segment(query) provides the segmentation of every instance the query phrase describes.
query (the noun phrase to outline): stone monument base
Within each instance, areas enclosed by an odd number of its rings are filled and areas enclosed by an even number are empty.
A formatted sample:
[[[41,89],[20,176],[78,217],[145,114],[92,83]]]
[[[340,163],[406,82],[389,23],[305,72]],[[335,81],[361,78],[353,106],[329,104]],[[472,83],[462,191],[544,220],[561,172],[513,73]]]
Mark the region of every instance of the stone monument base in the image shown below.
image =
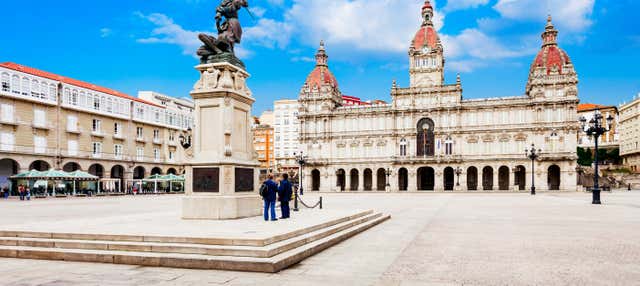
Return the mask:
[[[221,196],[211,195],[207,195],[187,196],[182,199],[182,219],[209,220],[220,220],[244,218],[258,216],[262,214],[262,200],[255,194],[251,193],[246,195]]]

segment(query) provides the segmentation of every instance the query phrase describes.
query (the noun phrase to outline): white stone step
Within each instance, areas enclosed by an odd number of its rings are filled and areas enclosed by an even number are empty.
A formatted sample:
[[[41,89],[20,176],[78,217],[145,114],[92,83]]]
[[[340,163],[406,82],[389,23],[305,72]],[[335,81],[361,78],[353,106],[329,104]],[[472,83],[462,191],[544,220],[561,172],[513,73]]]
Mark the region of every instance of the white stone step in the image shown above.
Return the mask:
[[[271,257],[300,246],[328,236],[332,234],[348,228],[380,217],[381,213],[375,213],[353,219],[311,232],[294,237],[262,247],[252,246],[218,245],[187,244],[177,243],[145,242],[116,241],[102,240],[77,240],[21,237],[0,237],[0,245],[49,248],[127,251],[168,253],[197,254],[227,256],[250,257],[260,257],[264,258]]]
[[[66,261],[91,262],[136,265],[144,266],[201,269],[209,269],[262,272],[274,273],[286,268],[376,225],[390,218],[388,214],[353,226],[269,258],[222,256],[195,254],[166,253],[127,251],[74,249],[39,247],[17,246],[0,246],[0,257],[27,259],[57,260]]]
[[[339,218],[307,227],[282,234],[262,239],[217,238],[195,237],[152,236],[133,235],[95,234],[69,233],[36,232],[24,231],[4,231],[0,230],[0,237],[38,238],[53,239],[101,241],[149,242],[194,244],[215,245],[255,246],[265,246],[328,227],[361,217],[372,214],[374,210],[369,210],[356,213],[356,214]]]

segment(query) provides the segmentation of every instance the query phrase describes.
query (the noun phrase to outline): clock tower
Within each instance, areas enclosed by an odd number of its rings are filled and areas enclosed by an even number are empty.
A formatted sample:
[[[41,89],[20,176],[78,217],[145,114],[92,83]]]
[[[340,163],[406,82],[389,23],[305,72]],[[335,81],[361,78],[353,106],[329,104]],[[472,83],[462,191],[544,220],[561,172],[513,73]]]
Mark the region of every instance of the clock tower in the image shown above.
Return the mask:
[[[423,22],[420,28],[414,37],[409,50],[410,82],[410,87],[431,87],[444,85],[444,62],[443,47],[439,37],[433,25],[433,7],[429,0],[426,0],[422,8],[422,14]]]

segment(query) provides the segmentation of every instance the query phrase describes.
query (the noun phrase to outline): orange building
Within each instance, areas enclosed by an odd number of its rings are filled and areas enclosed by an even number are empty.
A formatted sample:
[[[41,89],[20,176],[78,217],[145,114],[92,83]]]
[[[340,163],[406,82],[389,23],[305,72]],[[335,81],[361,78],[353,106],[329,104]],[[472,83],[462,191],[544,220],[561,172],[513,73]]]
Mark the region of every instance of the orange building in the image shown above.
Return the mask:
[[[273,143],[274,129],[271,125],[265,124],[261,124],[258,120],[255,125],[253,130],[254,136],[254,148],[258,155],[258,159],[261,164],[262,173],[266,173],[275,168],[275,160]]]

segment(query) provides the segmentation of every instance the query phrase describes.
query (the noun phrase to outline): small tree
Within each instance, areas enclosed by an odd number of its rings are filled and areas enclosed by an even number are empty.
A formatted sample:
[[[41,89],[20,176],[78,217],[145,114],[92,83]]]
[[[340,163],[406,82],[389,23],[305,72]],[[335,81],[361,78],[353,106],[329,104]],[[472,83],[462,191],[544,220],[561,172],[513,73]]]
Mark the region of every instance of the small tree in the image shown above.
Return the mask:
[[[593,162],[592,153],[590,149],[586,149],[586,150],[578,146],[577,150],[578,160],[578,164],[582,166],[591,166]]]

